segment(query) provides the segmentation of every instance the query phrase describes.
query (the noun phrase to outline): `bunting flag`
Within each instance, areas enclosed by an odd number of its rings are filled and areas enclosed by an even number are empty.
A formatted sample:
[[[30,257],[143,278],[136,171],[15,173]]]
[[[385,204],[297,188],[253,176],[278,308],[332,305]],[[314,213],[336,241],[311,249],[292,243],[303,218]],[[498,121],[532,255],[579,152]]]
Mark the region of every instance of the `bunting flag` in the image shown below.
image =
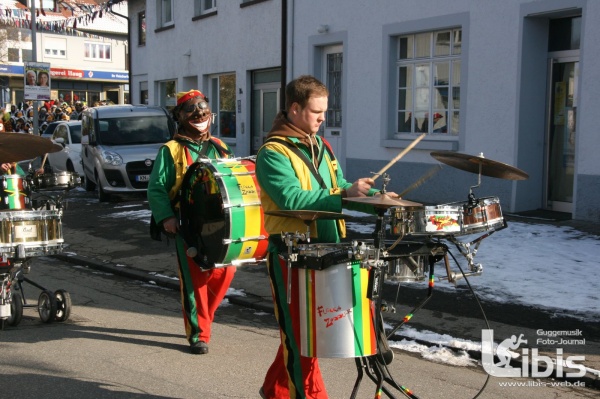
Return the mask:
[[[42,0],[39,0],[40,7],[36,9],[36,29],[41,31],[82,36],[94,38],[98,38],[99,36],[77,31],[77,26],[85,26],[89,23],[94,22],[95,18],[101,18],[106,15],[106,11],[111,11],[112,6],[124,0],[113,0],[100,4],[80,4],[73,1],[55,1],[56,9],[46,9],[42,8]],[[6,5],[0,4],[0,25],[11,27],[27,29],[31,29],[31,13],[29,9],[23,6],[23,8],[12,8]],[[65,17],[61,10],[67,10],[72,15],[69,17]]]

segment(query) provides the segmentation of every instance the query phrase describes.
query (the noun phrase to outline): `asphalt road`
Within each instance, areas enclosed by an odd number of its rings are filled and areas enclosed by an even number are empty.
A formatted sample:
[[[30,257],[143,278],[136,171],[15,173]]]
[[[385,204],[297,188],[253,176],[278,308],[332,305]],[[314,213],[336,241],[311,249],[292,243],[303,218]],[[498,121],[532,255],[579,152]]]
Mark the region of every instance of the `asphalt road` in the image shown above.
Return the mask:
[[[62,289],[68,292],[72,300],[71,316],[67,321],[44,324],[38,316],[36,306],[39,291],[25,282],[24,293],[32,307],[25,307],[23,320],[17,327],[9,326],[0,332],[0,384],[3,392],[2,397],[37,398],[258,398],[257,392],[278,345],[278,333],[271,314],[233,305],[219,307],[209,354],[200,356],[191,355],[183,338],[178,296],[174,291],[51,258],[41,257],[33,260],[28,278],[50,291]],[[492,377],[484,388],[487,376],[480,367],[455,367],[426,360],[409,353],[397,353],[388,370],[391,380],[410,388],[418,398],[473,398],[483,389],[480,398],[597,398],[597,391],[589,389],[534,379],[500,379]],[[350,396],[358,374],[354,358],[320,360],[330,398],[345,398]],[[375,397],[375,384],[365,376],[359,387],[357,398]],[[404,397],[400,392],[388,386],[388,392],[395,397]],[[507,382],[523,386],[502,386]]]

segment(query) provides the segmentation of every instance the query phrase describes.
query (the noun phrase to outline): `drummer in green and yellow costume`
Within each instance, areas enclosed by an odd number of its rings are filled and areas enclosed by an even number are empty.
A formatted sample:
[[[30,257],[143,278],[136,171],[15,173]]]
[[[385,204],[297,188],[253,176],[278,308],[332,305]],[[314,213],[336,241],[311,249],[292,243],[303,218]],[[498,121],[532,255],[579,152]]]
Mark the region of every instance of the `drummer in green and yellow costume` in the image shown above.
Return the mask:
[[[298,293],[292,290],[291,303],[287,302],[287,263],[279,254],[282,232],[306,232],[306,225],[299,219],[268,215],[268,211],[291,210],[341,212],[344,197],[361,197],[379,195],[379,191],[373,188],[374,180],[370,178],[359,179],[353,183],[346,181],[329,144],[317,134],[320,126],[324,122],[328,104],[328,88],[312,76],[301,76],[286,85],[286,109],[277,115],[266,141],[257,154],[256,165],[256,176],[261,189],[261,203],[265,213],[265,227],[269,237],[267,264],[276,316],[280,329],[281,340],[277,354],[265,377],[260,393],[261,397],[270,399],[281,398],[328,398],[317,358],[300,356],[300,347],[298,342],[299,318],[296,311],[298,307]],[[311,243],[337,243],[345,236],[346,230],[343,220],[318,219],[310,225]],[[373,212],[373,207],[349,202],[345,207]]]
[[[172,140],[168,142],[159,150],[150,177],[147,195],[154,220],[167,236],[175,237],[177,253],[184,323],[186,335],[192,354],[207,354],[211,335],[211,327],[216,310],[224,298],[233,278],[235,270],[233,266],[203,270],[187,253],[187,246],[179,231],[178,209],[179,207],[178,192],[182,184],[185,173],[190,165],[203,158],[230,158],[234,155],[224,142],[211,136],[212,113],[206,96],[198,90],[177,93],[177,105],[172,111],[173,118],[178,124],[177,131]]]

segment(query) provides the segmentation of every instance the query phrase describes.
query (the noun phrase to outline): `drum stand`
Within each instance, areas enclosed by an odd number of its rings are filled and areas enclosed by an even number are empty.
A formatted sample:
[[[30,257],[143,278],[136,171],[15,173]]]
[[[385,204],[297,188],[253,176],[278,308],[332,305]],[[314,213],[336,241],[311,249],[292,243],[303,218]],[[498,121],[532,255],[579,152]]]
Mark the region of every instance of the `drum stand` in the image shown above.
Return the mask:
[[[383,222],[386,209],[382,208],[376,208],[378,216],[376,226],[375,251],[375,258],[371,265],[369,287],[367,297],[375,302],[375,313],[374,317],[375,335],[377,342],[377,355],[355,358],[358,375],[350,398],[352,399],[356,398],[360,384],[365,373],[368,378],[376,384],[376,389],[375,398],[380,398],[383,391],[389,398],[395,398],[391,391],[383,384],[385,383],[410,398],[416,398],[409,389],[396,383],[391,376],[387,367],[393,359],[393,353],[387,343],[387,338],[385,334],[382,315],[383,303],[382,294],[385,277],[385,261],[382,257],[384,250],[385,226]],[[433,265],[430,266],[431,274],[433,269]]]
[[[18,259],[10,259],[12,266],[6,274],[0,274],[0,319],[2,330],[5,323],[14,326],[18,325],[22,318],[23,314],[23,308],[37,308],[39,316],[42,322],[47,323],[52,323],[53,321],[62,322],[66,321],[69,317],[71,309],[71,300],[70,295],[66,290],[60,289],[53,292],[25,277],[24,274],[28,273],[30,269],[29,261],[33,258],[28,258]],[[37,304],[28,304],[25,295],[23,288],[23,282],[26,282],[41,290]]]

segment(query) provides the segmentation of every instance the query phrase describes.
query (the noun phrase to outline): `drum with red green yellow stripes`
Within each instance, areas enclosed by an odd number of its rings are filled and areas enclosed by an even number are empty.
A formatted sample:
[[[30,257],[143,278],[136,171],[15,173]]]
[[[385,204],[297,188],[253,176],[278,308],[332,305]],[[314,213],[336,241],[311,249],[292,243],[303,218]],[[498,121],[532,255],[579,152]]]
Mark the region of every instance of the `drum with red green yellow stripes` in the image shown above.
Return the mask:
[[[19,175],[2,175],[0,178],[0,210],[18,210],[31,209],[32,207],[30,199],[30,190],[28,182]]]
[[[322,358],[349,358],[376,355],[377,349],[374,319],[374,304],[367,296],[369,273],[368,268],[362,267],[361,261],[354,261],[336,265],[320,270],[298,268],[291,271],[298,273],[299,308],[300,322],[300,351],[303,356]]]
[[[264,216],[260,200],[260,191],[255,174],[255,157],[243,158],[204,159],[189,166],[182,183],[180,201],[180,231],[188,247],[187,254],[203,268],[222,267],[231,265],[238,266],[245,263],[255,263],[265,258],[268,244],[268,235],[264,229]]]

